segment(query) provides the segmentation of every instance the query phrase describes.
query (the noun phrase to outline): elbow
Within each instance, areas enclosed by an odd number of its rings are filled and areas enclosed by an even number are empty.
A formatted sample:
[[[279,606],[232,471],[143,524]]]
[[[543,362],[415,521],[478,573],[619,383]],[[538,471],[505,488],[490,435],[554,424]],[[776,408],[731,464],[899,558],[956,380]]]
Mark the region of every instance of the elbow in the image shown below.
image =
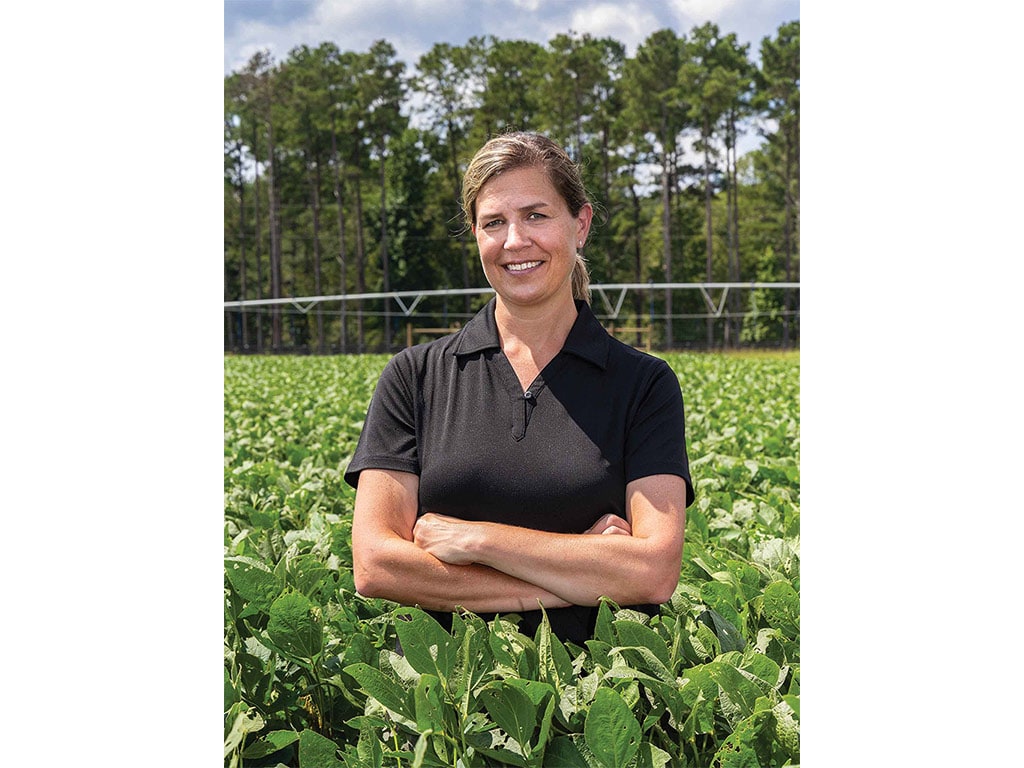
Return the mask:
[[[669,602],[678,584],[679,576],[678,571],[673,579],[663,578],[653,585],[648,592],[644,602],[652,604],[660,604]]]
[[[676,556],[664,558],[661,562],[653,563],[649,569],[645,569],[642,591],[642,603],[661,604],[669,601],[677,588],[680,579],[681,565],[681,552]]]
[[[381,578],[383,570],[379,567],[356,557],[353,567],[353,575],[356,592],[360,595],[367,598],[388,598],[387,586]]]
[[[365,570],[358,568],[354,568],[354,581],[356,592],[363,597],[376,597],[375,591],[376,587],[373,580]]]

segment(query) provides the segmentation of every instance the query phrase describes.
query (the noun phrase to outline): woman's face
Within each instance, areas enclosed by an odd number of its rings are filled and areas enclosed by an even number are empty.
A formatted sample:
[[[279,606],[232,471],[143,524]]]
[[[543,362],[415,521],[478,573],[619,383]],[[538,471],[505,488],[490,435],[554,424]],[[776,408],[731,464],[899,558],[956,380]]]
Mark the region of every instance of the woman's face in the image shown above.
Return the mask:
[[[592,207],[585,204],[576,217],[571,214],[566,203],[541,168],[528,167],[511,170],[495,176],[482,186],[476,200],[476,219],[473,227],[485,276],[502,301],[512,305],[535,306],[553,300],[564,300],[566,291],[571,299],[571,275],[575,263],[577,246],[585,241],[592,217]]]

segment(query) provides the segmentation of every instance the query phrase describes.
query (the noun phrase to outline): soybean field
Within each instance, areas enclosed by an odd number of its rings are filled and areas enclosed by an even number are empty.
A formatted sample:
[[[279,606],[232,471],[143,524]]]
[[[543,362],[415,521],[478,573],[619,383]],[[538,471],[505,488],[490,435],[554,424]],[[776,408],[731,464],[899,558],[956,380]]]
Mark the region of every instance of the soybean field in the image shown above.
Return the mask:
[[[224,766],[381,768],[385,766],[577,766],[591,768],[769,767],[799,765],[800,639],[799,353],[705,354],[664,353],[682,385],[695,503],[688,508],[682,569],[675,593],[654,618],[603,602],[594,636],[583,647],[561,642],[545,624],[528,637],[503,617],[488,623],[469,613],[457,615],[448,633],[423,611],[357,595],[353,584],[350,534],[354,492],[342,479],[386,355],[315,357],[226,357],[224,372],[224,728]]]

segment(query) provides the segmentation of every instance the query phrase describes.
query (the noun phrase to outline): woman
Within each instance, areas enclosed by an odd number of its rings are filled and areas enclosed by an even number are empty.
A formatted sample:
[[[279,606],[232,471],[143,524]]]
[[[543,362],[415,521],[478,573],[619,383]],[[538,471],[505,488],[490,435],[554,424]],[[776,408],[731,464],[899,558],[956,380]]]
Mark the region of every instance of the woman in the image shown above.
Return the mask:
[[[576,166],[557,144],[537,134],[512,133],[489,140],[470,162],[463,185],[463,209],[495,298],[456,334],[400,352],[388,363],[374,392],[358,447],[344,477],[357,488],[352,533],[355,584],[361,594],[423,607],[450,628],[451,612],[461,606],[490,621],[494,614],[520,614],[522,632],[533,634],[545,608],[556,636],[580,645],[592,636],[600,596],[652,613],[671,596],[679,577],[686,507],[693,499],[684,436],[682,399],[677,378],[665,362],[613,340],[602,328],[589,308],[589,278],[580,251],[589,234],[593,213]]]

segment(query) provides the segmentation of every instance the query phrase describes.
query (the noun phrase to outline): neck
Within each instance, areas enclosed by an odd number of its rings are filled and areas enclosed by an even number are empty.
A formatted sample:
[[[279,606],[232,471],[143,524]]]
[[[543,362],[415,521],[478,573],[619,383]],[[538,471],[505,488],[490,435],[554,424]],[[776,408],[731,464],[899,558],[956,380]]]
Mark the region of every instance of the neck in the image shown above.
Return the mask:
[[[505,303],[498,296],[495,312],[495,319],[503,351],[518,373],[523,384],[527,386],[536,374],[548,364],[560,351],[576,319],[578,313],[570,293],[567,298],[554,304],[541,307],[519,307]]]

